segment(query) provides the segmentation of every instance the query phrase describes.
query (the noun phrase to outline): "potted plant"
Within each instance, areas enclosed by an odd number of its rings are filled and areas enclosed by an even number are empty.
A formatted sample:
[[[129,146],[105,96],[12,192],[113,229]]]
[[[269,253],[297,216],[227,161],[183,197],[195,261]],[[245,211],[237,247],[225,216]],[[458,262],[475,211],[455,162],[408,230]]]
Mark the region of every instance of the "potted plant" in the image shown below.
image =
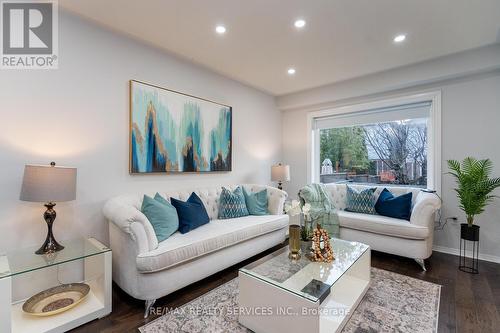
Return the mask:
[[[496,188],[500,187],[500,178],[490,178],[493,167],[492,162],[488,159],[480,160],[470,157],[466,157],[461,163],[454,160],[448,160],[449,173],[456,179],[458,186],[455,190],[459,199],[459,207],[465,212],[467,223],[461,223],[460,237],[459,270],[469,273],[475,274],[479,274],[479,259],[479,233],[480,227],[474,224],[474,217],[484,212],[485,208],[496,196],[491,194]],[[472,256],[467,256],[466,248],[472,249]],[[472,246],[467,246],[466,242],[472,242]]]
[[[490,178],[493,167],[493,164],[490,159],[478,160],[472,157],[467,157],[461,162],[454,160],[448,160],[449,173],[456,179],[458,187],[455,190],[460,201],[459,206],[465,213],[469,228],[474,224],[474,217],[484,212],[486,206],[494,200],[497,196],[491,194],[496,188],[500,187],[500,178]]]

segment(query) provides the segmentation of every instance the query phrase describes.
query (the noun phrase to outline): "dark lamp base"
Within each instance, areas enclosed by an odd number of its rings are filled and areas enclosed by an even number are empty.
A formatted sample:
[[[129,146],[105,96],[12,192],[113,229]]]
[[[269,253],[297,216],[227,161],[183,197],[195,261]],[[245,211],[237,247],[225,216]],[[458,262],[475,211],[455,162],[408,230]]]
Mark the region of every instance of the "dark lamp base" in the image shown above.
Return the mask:
[[[52,226],[54,221],[56,217],[56,213],[53,207],[57,204],[50,202],[44,205],[47,209],[44,214],[44,218],[47,224],[48,229],[46,238],[44,244],[34,253],[40,255],[52,253],[62,250],[65,246],[60,245],[55,239],[52,232]]]
[[[34,253],[39,255],[48,254],[60,251],[64,249],[64,246],[60,245],[53,237],[53,235],[50,235],[50,237],[48,236],[44,243],[44,244]]]

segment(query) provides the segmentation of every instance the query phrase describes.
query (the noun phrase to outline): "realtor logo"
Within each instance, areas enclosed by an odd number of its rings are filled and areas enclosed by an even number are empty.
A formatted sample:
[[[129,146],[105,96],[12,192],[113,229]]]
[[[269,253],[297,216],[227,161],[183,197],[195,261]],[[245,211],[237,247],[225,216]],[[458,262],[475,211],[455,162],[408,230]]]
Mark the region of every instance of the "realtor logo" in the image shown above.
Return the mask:
[[[52,69],[57,68],[58,34],[57,5],[56,1],[2,1],[1,4],[2,33],[1,31],[2,43],[1,68],[6,69]]]

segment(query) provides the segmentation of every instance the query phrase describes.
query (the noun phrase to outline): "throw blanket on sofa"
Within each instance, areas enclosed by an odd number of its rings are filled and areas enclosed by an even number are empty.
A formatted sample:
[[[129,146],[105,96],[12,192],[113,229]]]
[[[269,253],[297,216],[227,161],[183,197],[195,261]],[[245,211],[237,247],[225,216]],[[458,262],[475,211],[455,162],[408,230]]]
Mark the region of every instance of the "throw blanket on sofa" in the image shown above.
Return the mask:
[[[311,205],[310,216],[315,223],[320,223],[322,227],[328,231],[331,237],[339,238],[339,220],[336,209],[333,204],[330,197],[323,184],[310,184],[302,188],[299,192],[299,196],[302,204],[308,203]]]

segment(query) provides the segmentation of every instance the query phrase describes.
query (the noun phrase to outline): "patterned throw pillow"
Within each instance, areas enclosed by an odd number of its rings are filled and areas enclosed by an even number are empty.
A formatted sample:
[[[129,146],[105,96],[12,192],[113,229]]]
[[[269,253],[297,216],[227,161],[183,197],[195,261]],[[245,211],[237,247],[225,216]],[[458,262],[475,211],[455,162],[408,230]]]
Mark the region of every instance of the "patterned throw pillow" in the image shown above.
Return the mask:
[[[227,219],[240,217],[249,215],[248,209],[247,209],[244,195],[240,186],[239,186],[232,192],[222,186],[222,192],[220,196],[219,205],[219,219]]]
[[[376,214],[375,207],[376,199],[374,193],[377,188],[370,188],[359,191],[356,190],[347,185],[346,211],[369,214]]]

